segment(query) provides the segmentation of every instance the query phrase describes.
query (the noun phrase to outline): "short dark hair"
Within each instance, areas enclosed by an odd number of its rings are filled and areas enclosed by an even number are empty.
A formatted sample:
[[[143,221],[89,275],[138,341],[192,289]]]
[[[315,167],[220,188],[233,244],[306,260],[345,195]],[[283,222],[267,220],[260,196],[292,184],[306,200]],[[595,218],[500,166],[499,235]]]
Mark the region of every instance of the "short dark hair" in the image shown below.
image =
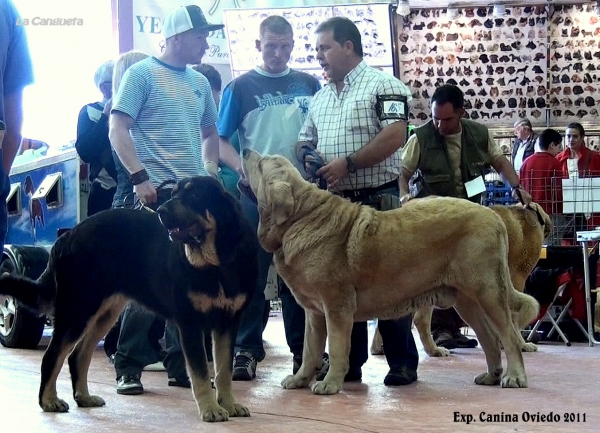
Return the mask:
[[[221,91],[222,87],[222,78],[220,74],[212,65],[206,64],[200,64],[192,66],[192,69],[200,73],[206,77],[212,89],[217,91]]]
[[[284,17],[277,15],[271,15],[264,19],[261,23],[259,27],[259,33],[260,37],[264,36],[266,31],[270,31],[278,35],[285,35],[289,34],[293,35],[293,28],[289,21],[287,21]]]
[[[315,31],[316,34],[332,31],[334,40],[341,45],[348,41],[352,42],[356,54],[362,58],[363,56],[363,50],[360,31],[359,30],[353,21],[345,17],[336,16],[328,19],[320,23],[317,27]]]
[[[576,122],[571,122],[567,127],[567,129],[577,129],[582,137],[585,136],[585,132],[584,128],[580,123]]]
[[[560,133],[553,129],[546,129],[540,133],[538,140],[538,145],[540,149],[545,151],[548,150],[551,144],[554,143],[560,144],[562,141],[562,137]]]
[[[464,95],[461,89],[457,86],[448,84],[444,84],[437,88],[434,92],[431,98],[431,105],[435,102],[440,105],[443,105],[447,103],[451,103],[455,109],[464,109]]]

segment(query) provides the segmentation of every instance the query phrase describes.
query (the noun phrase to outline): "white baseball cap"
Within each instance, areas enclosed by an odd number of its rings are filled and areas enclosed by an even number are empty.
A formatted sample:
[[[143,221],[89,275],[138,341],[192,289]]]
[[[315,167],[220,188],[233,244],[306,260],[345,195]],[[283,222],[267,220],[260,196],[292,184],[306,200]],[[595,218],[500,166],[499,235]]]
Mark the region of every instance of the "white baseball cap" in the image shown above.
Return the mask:
[[[223,24],[212,24],[208,23],[200,7],[192,5],[178,7],[167,16],[163,22],[162,32],[165,38],[166,39],[193,29],[209,31],[219,30],[225,27]]]

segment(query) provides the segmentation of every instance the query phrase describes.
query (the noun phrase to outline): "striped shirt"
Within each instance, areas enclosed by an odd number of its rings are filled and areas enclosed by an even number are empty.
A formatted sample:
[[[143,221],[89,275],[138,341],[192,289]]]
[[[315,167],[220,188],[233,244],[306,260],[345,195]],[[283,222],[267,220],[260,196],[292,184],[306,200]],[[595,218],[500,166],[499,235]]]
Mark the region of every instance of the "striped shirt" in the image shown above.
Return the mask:
[[[299,141],[310,142],[318,148],[326,161],[352,154],[370,142],[383,128],[398,120],[394,119],[380,120],[376,110],[378,96],[402,95],[410,102],[411,96],[409,88],[393,76],[368,66],[363,60],[344,78],[344,87],[338,96],[335,83],[328,83],[311,99],[307,118],[299,134]],[[341,180],[338,189],[342,191],[377,187],[399,178],[400,152],[398,151],[380,163],[370,167],[359,169],[354,173],[350,173]]]
[[[175,68],[152,57],[141,61],[130,67],[124,75],[118,92],[115,96],[112,110],[120,111],[132,117],[135,121],[130,133],[135,146],[136,153],[155,187],[167,180],[179,180],[187,176],[205,175],[202,158],[202,133],[201,128],[215,126],[217,119],[217,111],[209,83],[203,75],[190,68]]]

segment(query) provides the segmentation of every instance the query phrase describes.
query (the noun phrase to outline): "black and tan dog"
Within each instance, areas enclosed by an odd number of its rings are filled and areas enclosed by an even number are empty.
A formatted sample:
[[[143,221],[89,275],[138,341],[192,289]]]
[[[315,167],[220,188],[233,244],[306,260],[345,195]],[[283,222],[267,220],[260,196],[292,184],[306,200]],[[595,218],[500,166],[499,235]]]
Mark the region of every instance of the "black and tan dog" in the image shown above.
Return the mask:
[[[157,213],[140,210],[119,209],[102,212],[87,219],[59,238],[52,249],[47,268],[36,282],[23,277],[4,274],[0,280],[0,293],[16,297],[26,305],[54,318],[53,336],[42,360],[39,404],[46,412],[67,412],[69,405],[57,396],[56,385],[57,377],[67,355],[75,400],[81,408],[105,405],[103,398],[89,394],[87,382],[88,369],[97,343],[113,324],[128,301],[133,300],[177,324],[195,399],[203,421],[225,421],[231,416],[250,416],[247,408],[235,402],[232,392],[232,353],[241,315],[256,285],[257,275],[256,257],[258,245],[256,235],[243,217],[235,199],[225,192],[217,180],[207,177],[195,177],[180,181],[173,190],[172,198],[159,207]],[[212,391],[203,336],[205,332],[212,332],[216,394]]]

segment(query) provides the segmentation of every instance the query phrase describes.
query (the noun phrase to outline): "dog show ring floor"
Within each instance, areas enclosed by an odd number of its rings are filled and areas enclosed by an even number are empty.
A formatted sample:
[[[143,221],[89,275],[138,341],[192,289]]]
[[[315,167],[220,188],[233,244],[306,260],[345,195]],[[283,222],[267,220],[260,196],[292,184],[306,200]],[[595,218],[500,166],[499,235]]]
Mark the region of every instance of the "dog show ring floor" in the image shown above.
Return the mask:
[[[266,357],[258,366],[256,379],[251,382],[233,382],[233,388],[237,401],[249,407],[251,418],[231,418],[228,422],[212,424],[202,422],[190,390],[167,386],[166,372],[144,371],[142,380],[146,393],[136,396],[117,395],[115,389],[115,373],[101,346],[95,352],[89,372],[89,391],[104,398],[107,406],[96,408],[78,408],[73,399],[68,367],[64,366],[58,380],[58,393],[70,406],[69,413],[45,413],[37,406],[41,359],[50,337],[47,331],[37,350],[0,349],[0,412],[2,416],[2,432],[110,433],[123,432],[229,432],[304,432],[334,433],[417,432],[597,432],[600,424],[599,401],[600,347],[590,347],[585,343],[574,343],[570,348],[561,343],[540,343],[538,353],[523,353],[529,385],[527,389],[506,389],[474,385],[473,378],[485,370],[485,358],[482,349],[455,349],[449,358],[430,358],[424,352],[415,329],[415,339],[420,350],[419,380],[406,387],[387,387],[382,383],[388,367],[383,356],[371,356],[363,368],[362,383],[346,383],[342,392],[331,396],[313,395],[309,389],[283,390],[279,383],[292,370],[292,357],[286,344],[281,316],[276,312],[270,319],[264,334]]]

